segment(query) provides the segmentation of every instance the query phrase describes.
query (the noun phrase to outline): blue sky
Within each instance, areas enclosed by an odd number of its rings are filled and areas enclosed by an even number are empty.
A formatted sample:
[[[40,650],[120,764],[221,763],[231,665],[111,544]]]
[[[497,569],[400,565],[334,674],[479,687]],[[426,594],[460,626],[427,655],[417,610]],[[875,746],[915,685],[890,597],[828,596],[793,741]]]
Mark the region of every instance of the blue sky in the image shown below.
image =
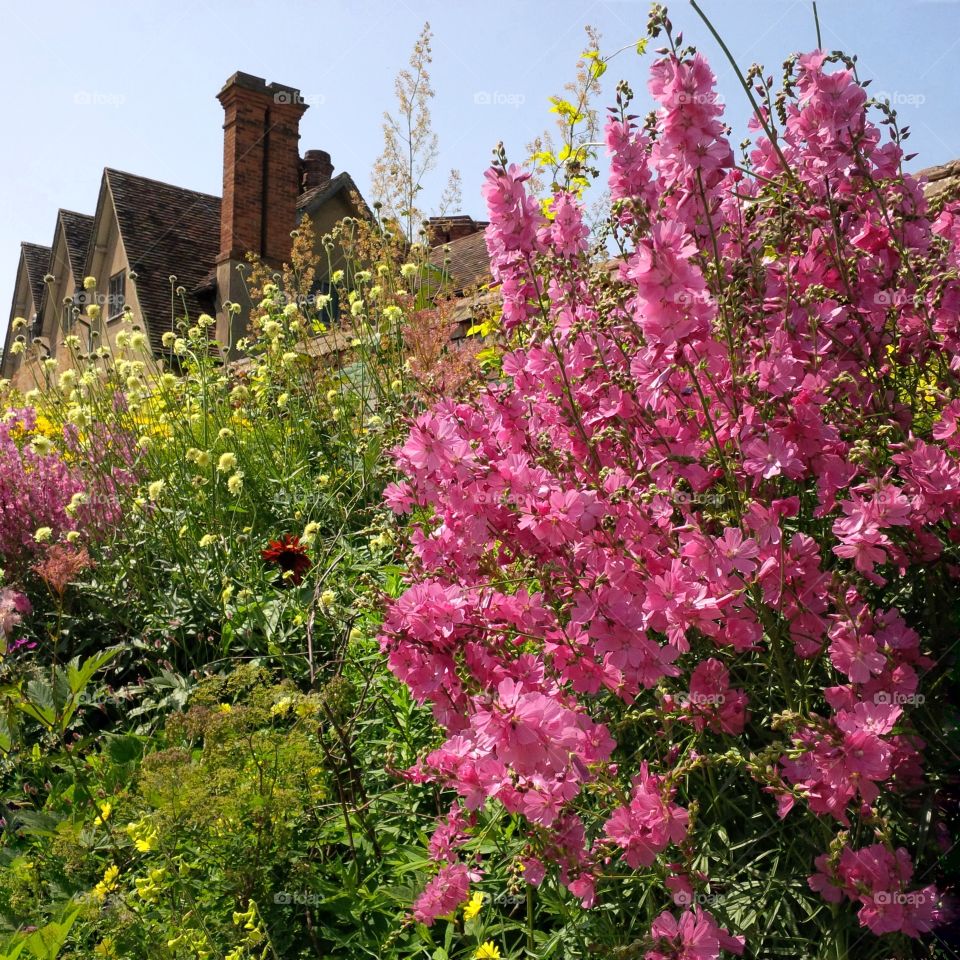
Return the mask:
[[[449,167],[462,171],[465,212],[483,216],[480,186],[493,144],[502,139],[511,158],[521,159],[524,145],[550,122],[548,100],[571,77],[588,22],[602,31],[605,49],[611,51],[642,36],[647,18],[647,0],[485,0],[481,4],[459,0],[232,0],[168,0],[162,4],[86,0],[7,0],[0,9],[5,41],[1,65],[0,127],[7,132],[0,162],[0,330],[6,323],[21,240],[49,244],[58,207],[93,213],[102,167],[110,166],[210,193],[221,193],[222,110],[214,95],[236,69],[298,87],[311,105],[302,122],[301,151],[317,147],[331,152],[336,171],[349,170],[363,192],[382,142],[381,113],[393,105],[393,81],[425,19],[434,27],[434,126],[440,138],[441,158],[425,199],[437,198]],[[858,53],[861,76],[875,78],[871,91],[889,94],[914,133],[908,147],[920,154],[912,168],[960,158],[960,0],[821,0],[819,8],[824,47]],[[810,0],[701,0],[742,66],[758,60],[777,76],[785,55],[817,45]],[[744,133],[748,109],[717,46],[685,1],[669,5],[674,25],[709,57],[718,75],[737,143]],[[645,77],[649,60],[628,52],[615,59],[604,79],[608,95],[620,77],[630,81],[646,111]]]

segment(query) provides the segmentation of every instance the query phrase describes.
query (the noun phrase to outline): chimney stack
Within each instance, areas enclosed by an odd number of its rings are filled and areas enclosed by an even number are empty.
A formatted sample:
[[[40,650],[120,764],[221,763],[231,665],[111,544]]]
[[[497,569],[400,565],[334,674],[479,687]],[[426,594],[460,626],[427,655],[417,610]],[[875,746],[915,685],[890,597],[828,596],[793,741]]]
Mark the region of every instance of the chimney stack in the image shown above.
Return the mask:
[[[228,80],[218,96],[224,110],[223,194],[221,212],[221,237],[219,261],[242,261],[248,252],[259,253],[266,262],[277,265],[289,258],[291,244],[290,233],[296,226],[297,199],[300,192],[299,121],[307,107],[296,88],[274,83],[267,84],[264,79],[238,71]]]
[[[488,224],[486,221],[476,221],[468,215],[447,215],[449,216],[433,217],[429,218],[426,224],[427,241],[431,247],[449,243],[464,237],[472,235],[485,229]]]
[[[309,150],[304,155],[301,166],[302,172],[302,187],[303,191],[326,185],[331,180],[334,169],[329,152],[321,150]]]

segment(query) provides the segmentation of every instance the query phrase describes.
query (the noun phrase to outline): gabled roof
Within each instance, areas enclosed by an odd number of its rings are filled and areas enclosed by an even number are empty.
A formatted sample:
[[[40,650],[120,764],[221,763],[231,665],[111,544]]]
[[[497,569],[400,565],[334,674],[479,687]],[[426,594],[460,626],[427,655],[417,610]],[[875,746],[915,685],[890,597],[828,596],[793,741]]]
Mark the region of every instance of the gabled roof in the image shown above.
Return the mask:
[[[4,337],[2,358],[0,356],[0,376],[9,376],[11,359],[9,351],[14,335],[12,323],[16,306],[16,290],[20,287],[21,277],[24,273],[30,288],[35,310],[38,310],[42,298],[44,286],[43,278],[47,271],[51,253],[51,248],[22,241],[16,282],[9,320]]]
[[[93,215],[87,215],[68,210],[62,209],[58,213],[59,221],[63,228],[66,240],[71,269],[76,283],[82,283],[94,219]]]
[[[55,275],[59,272],[61,264],[59,260],[55,262],[58,238],[62,230],[67,259],[75,284],[80,285],[84,276],[83,271],[87,258],[94,221],[94,217],[67,210],[59,209],[46,271]],[[44,284],[42,299],[36,304],[38,313],[43,314],[48,296],[51,292],[51,286]],[[67,295],[72,295],[72,291],[67,291]]]
[[[316,186],[302,193],[298,198],[297,205],[298,217],[305,213],[309,213],[325,203],[339,193],[343,191],[351,192],[359,198],[362,208],[359,212],[372,217],[372,213],[367,206],[349,173],[344,171],[330,179],[327,183]]]
[[[108,168],[104,172],[104,185],[112,198],[120,234],[131,271],[136,275],[135,286],[137,298],[154,350],[159,352],[162,348],[161,339],[164,332],[173,329],[173,318],[170,275],[176,276],[176,286],[183,288],[191,320],[208,308],[198,300],[194,292],[218,258],[220,235],[221,198]],[[105,199],[102,188],[96,216],[99,220]],[[177,298],[176,317],[183,315],[182,302]]]
[[[460,292],[472,286],[489,282],[491,277],[488,253],[485,240],[485,234],[483,230],[432,248],[430,255],[431,262],[450,276],[456,291]]]
[[[22,254],[33,298],[34,309],[39,310],[43,295],[44,285],[44,277],[48,272],[50,259],[52,251],[50,247],[32,243],[24,242],[21,245]]]

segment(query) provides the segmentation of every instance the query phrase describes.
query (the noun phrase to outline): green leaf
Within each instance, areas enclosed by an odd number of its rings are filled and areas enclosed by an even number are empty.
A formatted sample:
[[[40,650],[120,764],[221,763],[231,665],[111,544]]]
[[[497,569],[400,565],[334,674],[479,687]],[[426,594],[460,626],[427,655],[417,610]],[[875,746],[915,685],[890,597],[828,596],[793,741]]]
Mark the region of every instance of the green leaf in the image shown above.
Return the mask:
[[[27,684],[26,690],[16,704],[21,711],[32,717],[50,730],[56,721],[56,710],[54,704],[54,695],[52,686],[46,681],[34,679]]]
[[[48,924],[31,934],[25,942],[26,947],[37,960],[56,960],[59,953],[80,911],[78,906],[61,921]]]
[[[86,686],[94,674],[102,667],[119,654],[120,646],[105,649],[90,657],[81,664],[79,658],[74,658],[67,666],[67,675],[70,689],[73,694],[79,694]]]

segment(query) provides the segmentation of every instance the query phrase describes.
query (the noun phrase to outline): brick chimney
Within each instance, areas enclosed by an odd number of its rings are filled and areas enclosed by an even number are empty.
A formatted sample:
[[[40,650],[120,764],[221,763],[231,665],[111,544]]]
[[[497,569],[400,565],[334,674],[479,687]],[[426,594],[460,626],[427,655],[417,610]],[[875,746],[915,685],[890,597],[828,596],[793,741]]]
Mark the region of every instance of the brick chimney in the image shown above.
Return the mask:
[[[258,253],[266,263],[276,267],[289,259],[292,243],[290,234],[297,224],[297,200],[300,193],[299,121],[307,107],[297,89],[265,80],[239,71],[229,79],[217,96],[224,110],[223,184],[220,247],[216,268],[217,338],[233,352],[238,339],[246,333],[250,304],[237,265],[245,262],[247,253]],[[234,317],[225,308],[226,302],[240,303],[241,313]]]
[[[221,212],[221,239],[219,260],[243,260],[248,252],[259,253],[267,262],[279,265],[290,256],[290,233],[296,226],[296,205],[300,189],[299,122],[307,107],[297,89],[276,83],[268,84],[261,78],[237,71],[228,81],[217,96],[224,109],[223,194]]]
[[[309,150],[305,154],[301,163],[302,178],[301,182],[302,190],[306,191],[315,187],[323,186],[330,182],[334,169],[329,152],[321,150]]]
[[[428,243],[431,247],[449,243],[460,238],[472,235],[484,229],[488,225],[486,221],[476,221],[468,215],[450,215],[452,216],[433,217],[429,218],[426,224],[426,230]]]

